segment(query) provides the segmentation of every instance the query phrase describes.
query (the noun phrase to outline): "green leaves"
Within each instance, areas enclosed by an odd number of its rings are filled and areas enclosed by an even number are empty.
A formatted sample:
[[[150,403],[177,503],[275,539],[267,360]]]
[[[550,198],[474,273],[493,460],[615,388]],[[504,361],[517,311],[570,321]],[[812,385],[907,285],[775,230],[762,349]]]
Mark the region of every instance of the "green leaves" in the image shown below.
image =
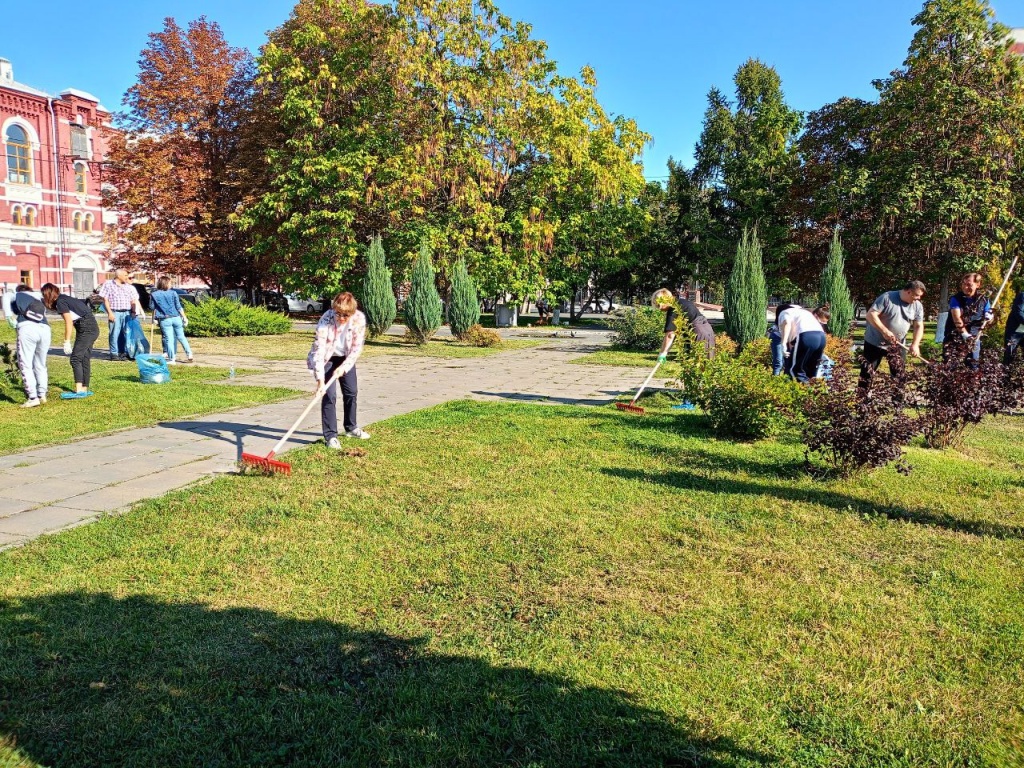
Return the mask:
[[[726,331],[741,349],[750,342],[765,335],[767,321],[766,317],[768,298],[762,259],[762,252],[757,232],[744,230],[737,248],[735,261],[726,289],[723,309]]]
[[[404,306],[405,322],[409,332],[420,344],[425,344],[442,324],[442,305],[435,283],[435,274],[432,262],[431,253],[428,243],[424,240],[421,244],[419,257],[414,267],[409,295]]]
[[[834,232],[827,264],[820,278],[819,297],[820,303],[828,305],[831,311],[831,317],[827,325],[827,331],[835,337],[850,338],[854,313],[854,306],[844,273],[844,256],[838,232]]]
[[[469,274],[464,259],[459,259],[453,267],[451,275],[451,295],[448,314],[449,324],[453,335],[457,338],[462,339],[471,327],[479,323],[480,313],[479,298],[475,284]]]
[[[392,283],[391,271],[386,265],[384,252],[380,236],[373,238],[367,252],[367,272],[363,282],[361,301],[363,310],[367,318],[368,327],[371,337],[384,334],[394,321],[397,314],[397,304]]]

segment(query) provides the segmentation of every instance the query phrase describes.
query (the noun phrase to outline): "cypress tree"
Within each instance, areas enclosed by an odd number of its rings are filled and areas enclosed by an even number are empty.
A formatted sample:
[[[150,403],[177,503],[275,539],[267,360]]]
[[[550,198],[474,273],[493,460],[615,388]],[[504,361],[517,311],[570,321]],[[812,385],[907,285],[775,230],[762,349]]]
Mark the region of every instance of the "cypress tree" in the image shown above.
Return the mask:
[[[831,318],[827,326],[828,333],[840,338],[849,338],[851,329],[851,324],[854,318],[854,306],[844,273],[844,256],[838,231],[833,236],[827,263],[821,276],[819,292],[821,304],[829,304],[831,311]]]
[[[390,269],[386,266],[385,255],[382,245],[381,238],[378,236],[373,238],[367,252],[368,270],[363,282],[362,299],[363,309],[367,318],[368,330],[371,337],[379,336],[385,333],[394,321],[397,313],[397,302],[392,286]]]
[[[461,339],[469,328],[479,322],[480,314],[478,293],[474,282],[469,273],[464,259],[460,258],[453,267],[451,279],[451,299],[449,309],[449,322],[452,334],[457,338]]]
[[[766,331],[767,291],[762,259],[762,249],[755,231],[749,232],[744,228],[737,250],[735,262],[726,287],[724,304],[723,308],[726,332],[737,344],[740,349],[753,340],[763,337]]]
[[[419,256],[413,268],[410,291],[404,310],[406,324],[410,333],[419,344],[425,344],[442,324],[442,306],[435,282],[435,275],[429,246],[425,239],[421,243]]]

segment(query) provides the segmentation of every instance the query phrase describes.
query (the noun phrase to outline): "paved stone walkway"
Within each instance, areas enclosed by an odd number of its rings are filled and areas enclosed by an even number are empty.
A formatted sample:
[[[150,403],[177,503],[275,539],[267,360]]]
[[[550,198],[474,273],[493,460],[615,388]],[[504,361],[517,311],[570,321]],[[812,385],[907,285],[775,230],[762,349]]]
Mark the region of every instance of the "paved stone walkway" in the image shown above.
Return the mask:
[[[0,549],[20,545],[35,537],[89,522],[101,514],[122,510],[140,501],[221,473],[234,472],[244,446],[246,453],[266,454],[303,409],[304,400],[295,399],[191,419],[169,422],[0,457]],[[359,410],[362,426],[367,427],[380,420],[455,399],[467,398],[595,405],[606,403],[638,385],[638,370],[631,368],[569,364],[571,359],[607,342],[607,334],[582,332],[574,339],[546,338],[542,346],[480,358],[459,360],[409,356],[380,356],[359,363]],[[209,363],[263,369],[265,373],[236,378],[225,385],[277,385],[312,391],[312,379],[303,361],[264,362],[235,357]],[[289,442],[291,448],[320,440],[319,409],[315,409]]]

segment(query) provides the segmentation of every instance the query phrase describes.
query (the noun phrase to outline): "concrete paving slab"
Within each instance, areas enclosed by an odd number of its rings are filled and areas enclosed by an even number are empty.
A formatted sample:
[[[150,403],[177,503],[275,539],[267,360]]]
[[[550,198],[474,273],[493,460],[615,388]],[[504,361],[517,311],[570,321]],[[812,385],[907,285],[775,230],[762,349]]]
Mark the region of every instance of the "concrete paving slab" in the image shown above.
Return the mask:
[[[12,496],[10,492],[5,490],[4,494],[0,499],[0,518],[11,516],[31,509],[40,506],[40,502],[36,502],[31,500],[19,499]]]
[[[50,532],[60,530],[87,522],[95,518],[97,514],[55,506],[46,506],[4,518],[0,518],[0,533],[18,537],[31,538]]]
[[[0,550],[19,545],[29,540],[27,537],[14,535],[10,534],[0,533]]]
[[[77,480],[73,483],[51,481],[14,487],[4,493],[13,500],[29,503],[34,507],[56,503],[71,496],[92,491],[104,487],[99,483]]]

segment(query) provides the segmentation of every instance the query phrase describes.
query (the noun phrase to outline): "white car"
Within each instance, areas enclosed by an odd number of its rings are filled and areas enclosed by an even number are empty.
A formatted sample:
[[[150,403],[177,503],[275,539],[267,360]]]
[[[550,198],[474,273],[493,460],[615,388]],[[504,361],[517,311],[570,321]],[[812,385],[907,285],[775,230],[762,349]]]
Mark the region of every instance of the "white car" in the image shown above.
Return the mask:
[[[288,311],[292,313],[311,313],[323,311],[323,303],[319,300],[302,298],[295,294],[289,294],[285,296],[288,304]]]

